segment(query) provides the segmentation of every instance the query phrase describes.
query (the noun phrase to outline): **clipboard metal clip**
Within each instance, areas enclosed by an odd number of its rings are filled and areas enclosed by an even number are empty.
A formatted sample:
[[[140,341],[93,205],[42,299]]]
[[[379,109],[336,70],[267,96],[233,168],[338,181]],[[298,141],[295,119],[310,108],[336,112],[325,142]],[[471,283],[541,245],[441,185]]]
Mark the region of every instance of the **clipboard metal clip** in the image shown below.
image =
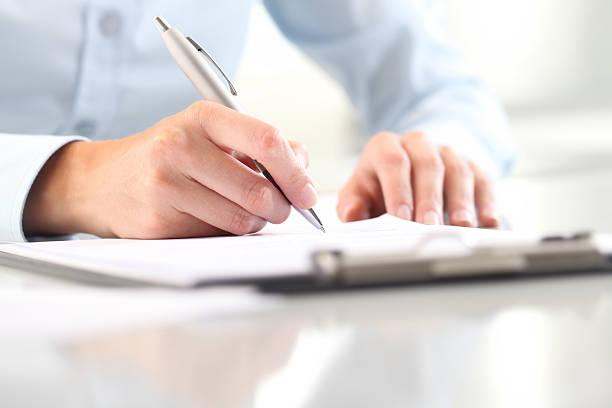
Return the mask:
[[[589,233],[580,233],[564,236],[547,236],[535,241],[516,244],[511,243],[492,246],[482,245],[471,246],[458,234],[438,234],[425,236],[409,251],[379,254],[347,254],[340,251],[331,251],[327,250],[315,252],[312,258],[318,286],[356,286],[433,281],[447,279],[519,275],[556,274],[574,272],[592,272],[609,270],[611,266],[607,256],[600,251]],[[422,250],[432,242],[441,238],[457,240],[468,249],[467,253],[443,254],[439,256],[424,256]]]

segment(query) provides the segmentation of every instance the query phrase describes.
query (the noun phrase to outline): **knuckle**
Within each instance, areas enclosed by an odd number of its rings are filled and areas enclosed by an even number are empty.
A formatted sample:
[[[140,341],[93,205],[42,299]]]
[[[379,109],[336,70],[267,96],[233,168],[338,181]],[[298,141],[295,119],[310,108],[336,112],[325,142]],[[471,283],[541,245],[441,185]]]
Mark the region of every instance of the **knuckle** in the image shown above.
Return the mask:
[[[163,158],[167,158],[168,156],[184,150],[188,148],[190,144],[190,139],[188,134],[182,129],[178,127],[165,127],[158,132],[152,140],[150,152],[153,157]]]
[[[237,209],[233,214],[230,221],[229,228],[229,232],[238,235],[244,235],[252,232],[258,228],[260,223],[258,219],[254,216],[250,214],[243,210]]]
[[[372,137],[370,139],[366,145],[365,149],[367,150],[376,151],[382,145],[386,145],[391,138],[397,138],[398,136],[391,132],[383,131],[376,134]]]
[[[497,207],[497,203],[495,199],[491,198],[492,199],[483,199],[478,202],[475,206],[471,206],[476,208],[480,211],[484,209],[494,209]]]
[[[454,155],[454,151],[453,148],[447,145],[443,145],[439,147],[439,151],[441,155],[446,156]]]
[[[188,119],[192,121],[201,125],[207,121],[215,121],[215,116],[219,115],[219,110],[223,106],[210,101],[202,100],[193,103],[189,106],[185,112]]]
[[[261,230],[265,227],[267,223],[265,220],[261,219],[257,219],[253,226],[249,232],[249,233],[253,233],[257,232]]]
[[[398,137],[395,133],[387,131],[382,131],[378,133],[372,138],[373,141],[382,142],[387,141],[390,139],[394,139]]]
[[[252,182],[244,189],[245,193],[245,198],[244,198],[247,208],[254,210],[255,212],[259,212],[263,210],[268,207],[271,200],[271,193],[266,183],[263,179]]]
[[[402,137],[403,141],[408,142],[409,142],[415,139],[424,139],[425,137],[425,133],[419,130],[415,130],[415,131],[408,132],[403,134]]]
[[[311,182],[307,175],[306,174],[303,169],[298,168],[294,171],[289,172],[287,176],[287,184],[290,186],[302,186],[302,189],[307,183]]]
[[[416,204],[416,210],[423,212],[431,210],[437,212],[441,212],[443,204],[442,199],[433,197],[432,198],[424,199],[419,200]]]
[[[294,188],[299,187],[303,188],[307,184],[313,182],[302,167],[296,167],[292,169],[285,172],[286,185],[294,187]]]
[[[303,168],[308,168],[308,167],[310,163],[310,158],[308,152],[303,152],[299,155],[302,159],[302,165],[305,167]]]
[[[188,151],[191,147],[191,139],[188,133],[180,129],[176,128],[172,128],[170,132],[170,137],[172,149],[173,152],[184,152]]]
[[[307,148],[305,144],[299,141],[292,140],[290,143],[291,147],[295,150],[302,150],[307,152],[308,149]]]
[[[383,146],[397,145],[397,141],[399,140],[399,135],[395,133],[387,131],[382,131],[373,136],[370,140],[366,146],[372,149],[377,151]]]
[[[162,171],[154,171],[149,173],[148,177],[144,180],[142,194],[141,198],[143,203],[153,212],[157,208],[163,207],[167,203],[172,192],[169,187],[170,183],[167,176]],[[155,216],[146,212],[145,214],[146,225],[149,225],[149,221]]]
[[[291,213],[291,207],[288,203],[283,206],[283,210],[280,210],[277,215],[276,219],[271,222],[273,223],[277,223],[279,224],[285,222],[289,217]]]
[[[280,131],[276,128],[270,125],[265,125],[258,128],[255,134],[255,138],[263,152],[266,153],[277,148],[282,144],[282,140],[280,135]]]
[[[213,102],[208,101],[204,100],[198,100],[190,105],[187,110],[192,113],[196,115],[204,115],[206,116],[214,107]]]
[[[168,202],[176,192],[176,189],[173,184],[172,180],[173,178],[172,171],[166,163],[158,164],[152,162],[147,164],[147,168],[140,177],[138,175],[139,183],[139,188],[138,190],[144,203],[151,207],[155,207]]]
[[[154,202],[158,195],[158,191],[162,190],[167,182],[169,176],[168,175],[167,167],[164,159],[157,158],[157,160],[151,160],[147,165],[148,167],[143,176],[142,185],[146,194],[147,202]]]
[[[169,173],[173,167],[177,162],[177,156],[182,156],[189,148],[190,141],[187,134],[178,128],[168,127],[158,132],[152,139],[148,146],[146,153],[147,158],[145,166],[146,172],[146,181],[150,186],[154,186],[167,179]]]
[[[446,163],[445,167],[447,174],[452,174],[462,179],[466,179],[472,177],[472,172],[468,165],[462,160],[455,160],[450,163]]]
[[[149,239],[154,239],[163,237],[166,232],[170,226],[168,221],[160,212],[156,211],[149,211],[144,215],[144,219],[142,227],[141,234],[145,237]]]
[[[300,155],[304,157],[306,160],[306,162],[308,162],[309,156],[309,151],[307,147],[304,143],[293,141],[289,141],[290,145],[293,151],[296,155]]]
[[[457,197],[455,198],[448,198],[447,201],[447,206],[450,211],[463,210],[472,210],[474,205],[472,201],[466,197]]]
[[[394,149],[392,150],[387,150],[382,153],[380,157],[384,165],[391,166],[399,166],[406,162],[407,160],[406,154],[402,150]]]
[[[438,172],[444,169],[444,165],[441,158],[437,155],[427,155],[425,156],[421,156],[412,158],[415,167],[424,170],[434,172]]]
[[[161,132],[156,134],[151,141],[148,151],[149,159],[156,163],[160,160],[166,158],[170,149],[171,141],[166,132]]]

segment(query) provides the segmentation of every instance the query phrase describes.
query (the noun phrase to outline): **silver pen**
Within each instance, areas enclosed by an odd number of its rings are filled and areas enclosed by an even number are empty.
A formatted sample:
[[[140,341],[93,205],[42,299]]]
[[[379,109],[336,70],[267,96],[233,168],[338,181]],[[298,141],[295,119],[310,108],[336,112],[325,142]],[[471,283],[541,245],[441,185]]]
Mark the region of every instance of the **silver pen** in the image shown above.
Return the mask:
[[[208,53],[192,38],[184,35],[177,29],[171,26],[161,17],[157,16],[154,20],[156,26],[161,33],[163,41],[177,64],[201,95],[205,99],[219,103],[238,112],[246,113],[238,104],[235,97],[237,93],[235,87],[220,67]],[[313,209],[304,210],[292,204],[267,170],[258,161],[252,160],[259,170],[279,191],[288,202],[308,221],[314,226],[324,232],[326,232],[319,218]],[[228,87],[221,81],[206,59],[210,61],[227,82]]]

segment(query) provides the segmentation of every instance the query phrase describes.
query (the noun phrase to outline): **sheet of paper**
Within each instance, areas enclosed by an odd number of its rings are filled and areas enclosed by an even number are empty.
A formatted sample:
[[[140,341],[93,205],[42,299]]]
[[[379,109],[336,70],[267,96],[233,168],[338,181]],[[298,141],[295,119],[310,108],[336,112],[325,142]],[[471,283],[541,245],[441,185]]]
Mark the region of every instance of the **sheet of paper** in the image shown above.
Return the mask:
[[[321,213],[327,230],[325,234],[315,229],[296,213],[285,224],[268,226],[260,233],[247,236],[154,241],[113,239],[105,240],[84,240],[5,245],[0,245],[0,250],[14,254],[56,264],[97,272],[111,276],[173,285],[188,286],[204,282],[211,283],[228,280],[248,280],[253,278],[308,274],[312,269],[311,255],[315,250],[332,249],[350,252],[383,254],[388,251],[410,251],[420,244],[424,238],[433,237],[421,250],[433,254],[448,254],[467,250],[463,242],[473,243],[484,240],[488,242],[516,240],[516,236],[508,232],[470,229],[444,226],[427,226],[406,221],[387,215],[365,221],[343,224],[334,216],[333,207],[328,204]]]

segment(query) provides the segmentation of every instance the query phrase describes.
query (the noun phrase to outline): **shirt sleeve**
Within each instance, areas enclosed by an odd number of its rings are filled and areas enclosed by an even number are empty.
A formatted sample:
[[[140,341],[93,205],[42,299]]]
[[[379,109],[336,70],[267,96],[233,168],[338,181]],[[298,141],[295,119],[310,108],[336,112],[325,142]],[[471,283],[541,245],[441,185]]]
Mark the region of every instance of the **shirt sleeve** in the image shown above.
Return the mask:
[[[0,241],[18,242],[26,240],[22,226],[23,209],[31,187],[39,172],[49,158],[64,145],[73,141],[87,139],[77,136],[65,136],[0,134]]]
[[[472,160],[494,179],[509,170],[514,154],[514,145],[509,134],[506,117],[501,106],[476,75],[469,70],[465,62],[445,41],[435,1],[389,0],[339,0],[331,2],[324,0],[264,0],[267,9],[285,36],[316,61],[343,86],[370,135],[385,130],[401,133],[421,129],[434,143],[450,145],[466,158]]]

